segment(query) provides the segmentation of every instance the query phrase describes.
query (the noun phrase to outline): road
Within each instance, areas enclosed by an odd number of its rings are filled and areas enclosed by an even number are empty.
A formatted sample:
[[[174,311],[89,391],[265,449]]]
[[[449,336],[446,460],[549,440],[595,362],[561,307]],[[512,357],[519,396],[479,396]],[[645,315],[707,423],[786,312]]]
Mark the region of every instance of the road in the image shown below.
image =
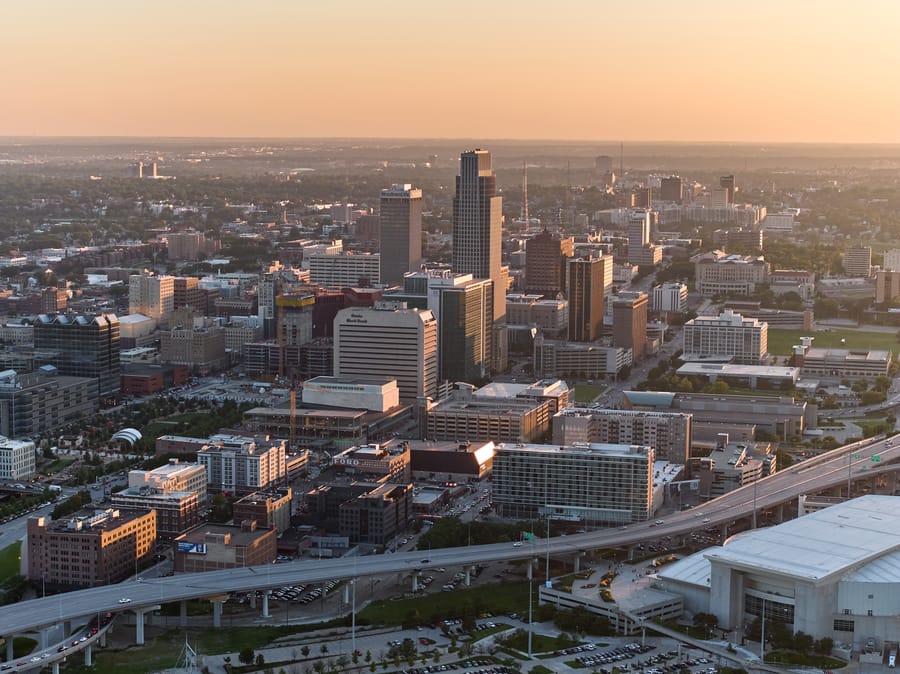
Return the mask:
[[[882,439],[843,447],[807,460],[789,469],[724,495],[697,508],[668,516],[662,524],[635,523],[622,529],[604,530],[515,544],[505,543],[368,556],[364,558],[309,560],[149,579],[76,591],[59,596],[36,599],[0,608],[0,635],[11,636],[34,628],[101,612],[122,610],[120,599],[129,599],[127,608],[134,610],[158,604],[257,589],[269,589],[304,583],[322,582],[332,579],[394,574],[405,574],[436,567],[468,567],[480,562],[512,560],[547,554],[576,556],[588,550],[635,545],[642,542],[689,534],[696,529],[726,525],[750,514],[755,507],[760,510],[788,502],[805,493],[813,493],[845,483],[849,473],[858,476],[870,475],[896,468],[885,464],[900,457],[900,444]],[[882,460],[877,464],[871,460],[876,454]]]

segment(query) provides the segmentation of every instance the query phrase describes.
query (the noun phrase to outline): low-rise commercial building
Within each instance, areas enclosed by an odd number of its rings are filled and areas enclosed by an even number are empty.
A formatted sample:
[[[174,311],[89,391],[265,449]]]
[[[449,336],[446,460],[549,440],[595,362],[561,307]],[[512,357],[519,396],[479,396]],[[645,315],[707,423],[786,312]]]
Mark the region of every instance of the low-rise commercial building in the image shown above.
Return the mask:
[[[302,384],[302,400],[304,404],[313,407],[352,409],[361,409],[378,412],[385,412],[400,405],[399,390],[396,379],[384,377],[356,375],[339,377],[329,376],[321,376],[309,379]]]
[[[479,442],[427,441],[414,441],[405,441],[410,449],[412,474],[414,478],[434,481],[463,483],[482,480],[489,476],[493,467],[494,443],[490,441]]]
[[[535,375],[542,377],[576,377],[594,379],[613,377],[623,368],[632,364],[633,351],[629,348],[606,346],[599,343],[580,343],[559,341],[546,339],[540,334],[534,338],[534,349],[533,366]]]
[[[707,360],[732,362],[754,365],[762,364],[768,356],[768,325],[755,319],[744,317],[729,310],[725,310],[718,316],[699,316],[685,323],[683,331],[683,352],[682,359],[686,361],[702,361]]]
[[[233,507],[233,518],[234,522],[254,521],[259,529],[274,529],[279,535],[287,530],[291,523],[292,488],[288,487],[282,487],[269,492],[254,492],[234,502]]]
[[[339,510],[339,534],[348,537],[353,542],[366,543],[374,545],[384,545],[405,528],[413,514],[412,506],[413,488],[411,484],[384,483],[372,486],[369,490],[341,504]]]
[[[36,373],[18,374],[14,371],[0,372],[0,434],[14,438],[31,437],[89,417],[99,409],[98,385],[95,378],[58,375],[53,366],[42,366]]]
[[[133,575],[136,569],[150,558],[154,551],[157,535],[155,511],[131,511],[109,509],[76,513],[67,518],[53,521],[44,516],[29,518],[27,525],[27,551],[28,579],[33,583],[41,583],[45,590],[66,590],[118,583]]]
[[[277,553],[277,537],[275,529],[259,529],[255,521],[249,520],[235,526],[218,524],[203,524],[175,538],[174,567],[176,572],[202,572],[220,569],[239,568],[269,564],[275,561]]]
[[[208,476],[205,465],[197,463],[184,463],[176,459],[170,459],[167,464],[150,470],[133,470],[128,472],[128,488],[135,488],[148,487],[163,492],[193,492],[197,494],[201,506],[206,505]],[[186,452],[191,453],[198,451],[202,445]]]
[[[210,443],[197,453],[197,462],[206,467],[209,487],[212,491],[244,494],[270,489],[282,484],[286,476],[286,441],[269,439],[268,437],[250,437],[217,435],[210,438]]]
[[[331,462],[337,471],[356,476],[356,479],[378,482],[397,482],[408,483],[410,479],[410,451],[409,446],[403,443],[392,445],[383,445],[374,443],[349,448],[333,456]]]

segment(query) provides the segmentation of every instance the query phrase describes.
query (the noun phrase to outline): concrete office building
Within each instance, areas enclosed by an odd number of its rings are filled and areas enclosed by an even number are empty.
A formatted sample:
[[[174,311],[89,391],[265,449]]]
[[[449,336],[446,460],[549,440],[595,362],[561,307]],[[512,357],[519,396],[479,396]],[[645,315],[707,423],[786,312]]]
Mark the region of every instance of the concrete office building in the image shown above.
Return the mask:
[[[209,444],[196,453],[198,462],[206,468],[209,489],[213,491],[245,494],[273,488],[282,484],[286,477],[286,441],[234,436],[212,436]]]
[[[199,310],[205,305],[205,301],[199,285],[199,279],[192,277],[175,277],[173,280],[173,310],[177,310],[188,306],[193,308]]]
[[[589,379],[597,379],[613,377],[623,368],[632,364],[632,348],[605,347],[589,343],[576,343],[545,339],[541,333],[534,338],[534,350],[533,365],[535,377],[579,377]]]
[[[568,446],[529,444],[501,444],[496,445],[494,458],[492,503],[500,516],[524,519],[553,516],[593,523],[624,524],[648,520],[654,510],[653,498],[654,452],[653,447],[610,444],[577,444]]]
[[[495,444],[491,441],[478,442],[428,441],[413,441],[406,441],[410,449],[411,472],[414,478],[424,480],[441,480],[449,482],[465,483],[485,479],[492,471]]]
[[[207,239],[204,233],[193,230],[188,230],[180,232],[172,232],[167,235],[168,260],[182,260],[193,261],[205,258],[208,254],[216,252],[219,248],[218,241]]]
[[[480,280],[472,278],[472,274],[460,274],[433,272],[428,277],[428,307],[438,324],[438,342],[439,378],[443,381],[463,381],[472,382],[482,380],[490,373],[492,364],[493,318],[493,281],[489,279]]]
[[[607,274],[611,273],[612,258],[607,256],[600,257],[572,257],[567,260],[567,286],[569,306],[569,322],[568,341],[591,342],[599,338],[603,324],[605,280]]]
[[[155,511],[131,511],[108,509],[93,511],[85,511],[54,521],[45,516],[29,518],[27,525],[27,577],[33,583],[41,583],[45,590],[61,591],[119,583],[135,574],[135,569],[144,565],[154,553],[157,535]]]
[[[648,313],[648,297],[646,293],[640,292],[631,292],[627,293],[620,293],[613,301],[613,346],[625,349],[632,349],[632,362],[640,361],[646,349]]]
[[[546,378],[530,383],[491,382],[482,387],[472,391],[472,396],[477,399],[485,400],[492,399],[519,399],[549,401],[551,405],[551,413],[554,414],[570,405],[572,400],[572,391],[563,379]]]
[[[36,459],[34,442],[4,439],[0,441],[0,480],[25,481],[33,479],[36,473]]]
[[[115,314],[103,313],[95,316],[39,315],[34,322],[35,367],[51,364],[62,375],[73,377],[89,377],[96,380],[99,397],[109,397],[117,395],[120,389],[120,330],[119,321]]]
[[[422,260],[422,190],[413,188],[411,184],[396,184],[389,188],[381,191],[380,208],[380,239],[381,283],[387,286],[401,285],[405,273],[418,269]]]
[[[834,380],[848,379],[853,380],[873,380],[878,377],[888,377],[892,358],[892,351],[882,350],[844,349],[820,348],[811,346],[812,338],[804,337],[801,345],[794,347],[793,363],[800,366],[802,376],[816,377]]]
[[[431,310],[407,309],[405,303],[380,301],[373,307],[342,309],[335,318],[334,375],[340,377],[361,375],[388,377],[397,379],[401,401],[411,402],[422,396],[435,397],[437,393],[438,361],[437,345],[438,339],[437,322]]]
[[[558,294],[566,291],[567,259],[574,255],[574,239],[570,237],[565,238],[552,234],[545,229],[527,241],[526,248],[525,279],[525,288],[527,293],[541,295],[548,298],[556,298]]]
[[[507,321],[509,325],[534,327],[539,328],[547,337],[556,338],[560,336],[566,337],[568,330],[568,322],[569,304],[567,300],[559,299],[544,299],[539,295],[526,295],[510,292],[507,296]]]
[[[37,372],[19,375],[12,371],[0,372],[0,435],[15,438],[31,437],[57,429],[68,424],[82,421],[98,411],[99,401],[96,378],[58,376],[51,366],[44,366]]]
[[[867,495],[828,507],[778,525],[750,531],[730,539],[724,546],[709,548],[668,566],[659,573],[660,588],[682,596],[687,611],[713,613],[724,630],[740,630],[765,613],[766,621],[778,621],[794,633],[802,631],[816,639],[828,638],[861,652],[870,638],[875,639],[875,649],[880,653],[887,643],[900,641],[900,622],[897,618],[897,599],[900,594],[898,559],[900,555],[900,497]],[[882,665],[882,657],[877,657],[876,668]]]
[[[643,209],[637,209],[629,212],[626,227],[628,242],[628,261],[632,264],[642,264],[638,259],[643,248],[650,243],[650,212]]]
[[[473,395],[472,387],[460,387],[448,398],[427,406],[425,412],[424,437],[431,440],[465,441],[526,442],[536,441],[550,430],[553,403],[546,399],[478,397]]]
[[[735,203],[735,196],[738,188],[737,187],[734,175],[728,175],[724,176],[721,176],[719,180],[719,188],[727,190],[727,203],[731,204]]]
[[[762,395],[752,396],[641,391],[624,391],[623,409],[675,411],[691,414],[694,437],[698,431],[698,424],[703,423],[729,424],[736,427],[755,427],[780,437],[801,436],[808,423],[814,429],[816,421],[812,408],[808,411],[805,400],[795,400],[789,396],[770,396]]]
[[[678,282],[667,282],[652,289],[652,295],[651,308],[656,311],[661,312],[684,312],[688,296],[688,288],[686,284]]]
[[[843,260],[843,267],[847,276],[869,278],[872,273],[872,248],[869,246],[850,246],[845,250]]]
[[[178,315],[182,312],[193,312],[189,309],[182,309],[173,316],[173,329],[160,331],[160,362],[186,366],[195,372],[205,375],[224,369],[229,363],[225,347],[225,329],[213,320],[201,317],[185,315],[183,319]]]
[[[174,276],[152,276],[142,274],[129,277],[129,313],[146,315],[159,323],[164,323],[168,321],[174,310]]]
[[[879,304],[892,301],[900,296],[900,271],[888,271],[880,270],[876,272],[876,283],[875,302]]]
[[[662,412],[570,407],[557,411],[552,420],[553,444],[570,445],[577,443],[604,443],[649,446],[654,447],[656,459],[683,465],[687,464],[690,453],[692,437],[692,418],[690,414],[675,412]]]
[[[712,251],[694,256],[691,260],[695,266],[695,280],[697,291],[705,296],[722,295],[750,295],[757,291],[757,287],[768,282],[770,266],[762,256],[729,255],[722,251]]]
[[[461,153],[460,162],[460,173],[456,179],[456,187],[453,203],[453,225],[452,270],[458,273],[471,273],[476,279],[489,279],[493,281],[493,318],[496,323],[505,323],[505,298],[507,287],[501,261],[502,198],[497,192],[495,175],[492,169],[491,152],[481,149]]]
[[[304,266],[309,269],[309,282],[320,286],[332,288],[357,287],[369,287],[381,285],[381,260],[379,254],[356,254],[343,252],[338,254],[313,254],[308,257],[304,257]]]
[[[730,362],[751,365],[759,365],[765,362],[768,357],[767,344],[768,324],[752,318],[746,318],[728,308],[717,316],[699,316],[685,323],[683,331],[683,352],[682,359],[686,361],[707,361]]]
[[[900,272],[900,249],[892,249],[884,252],[883,263],[883,270],[890,272]]]
[[[774,473],[777,469],[776,457],[769,442],[730,442],[728,433],[721,433],[708,456],[690,458],[691,476],[699,481],[699,494],[702,499],[712,499],[757,481]]]
[[[386,483],[376,484],[356,483],[360,486],[368,486],[367,490],[340,503],[338,515],[338,531],[341,536],[346,536],[353,542],[383,546],[389,543],[397,534],[405,529],[413,514],[412,502],[414,490],[412,483],[404,484]]]

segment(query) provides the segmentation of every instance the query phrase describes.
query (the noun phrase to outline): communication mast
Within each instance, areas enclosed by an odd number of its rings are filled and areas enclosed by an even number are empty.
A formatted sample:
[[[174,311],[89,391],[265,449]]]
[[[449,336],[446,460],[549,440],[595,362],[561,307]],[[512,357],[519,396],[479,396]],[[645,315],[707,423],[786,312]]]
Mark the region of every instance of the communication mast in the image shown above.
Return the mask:
[[[530,225],[528,202],[528,190],[527,167],[527,162],[523,160],[522,169],[523,174],[522,178],[523,182],[522,191],[523,189],[521,216],[521,220],[523,221],[525,230],[527,231]]]

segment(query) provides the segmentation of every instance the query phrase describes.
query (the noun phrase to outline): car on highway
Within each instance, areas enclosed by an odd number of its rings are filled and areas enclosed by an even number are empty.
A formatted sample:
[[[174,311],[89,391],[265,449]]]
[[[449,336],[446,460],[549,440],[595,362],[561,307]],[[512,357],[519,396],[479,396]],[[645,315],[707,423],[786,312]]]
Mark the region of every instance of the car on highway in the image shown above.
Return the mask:
[[[131,602],[132,601],[130,598],[124,597],[120,599],[119,599],[118,603],[121,604],[126,604]]]
[[[513,547],[520,547],[524,544],[522,543],[523,542],[517,541],[513,543]]]

